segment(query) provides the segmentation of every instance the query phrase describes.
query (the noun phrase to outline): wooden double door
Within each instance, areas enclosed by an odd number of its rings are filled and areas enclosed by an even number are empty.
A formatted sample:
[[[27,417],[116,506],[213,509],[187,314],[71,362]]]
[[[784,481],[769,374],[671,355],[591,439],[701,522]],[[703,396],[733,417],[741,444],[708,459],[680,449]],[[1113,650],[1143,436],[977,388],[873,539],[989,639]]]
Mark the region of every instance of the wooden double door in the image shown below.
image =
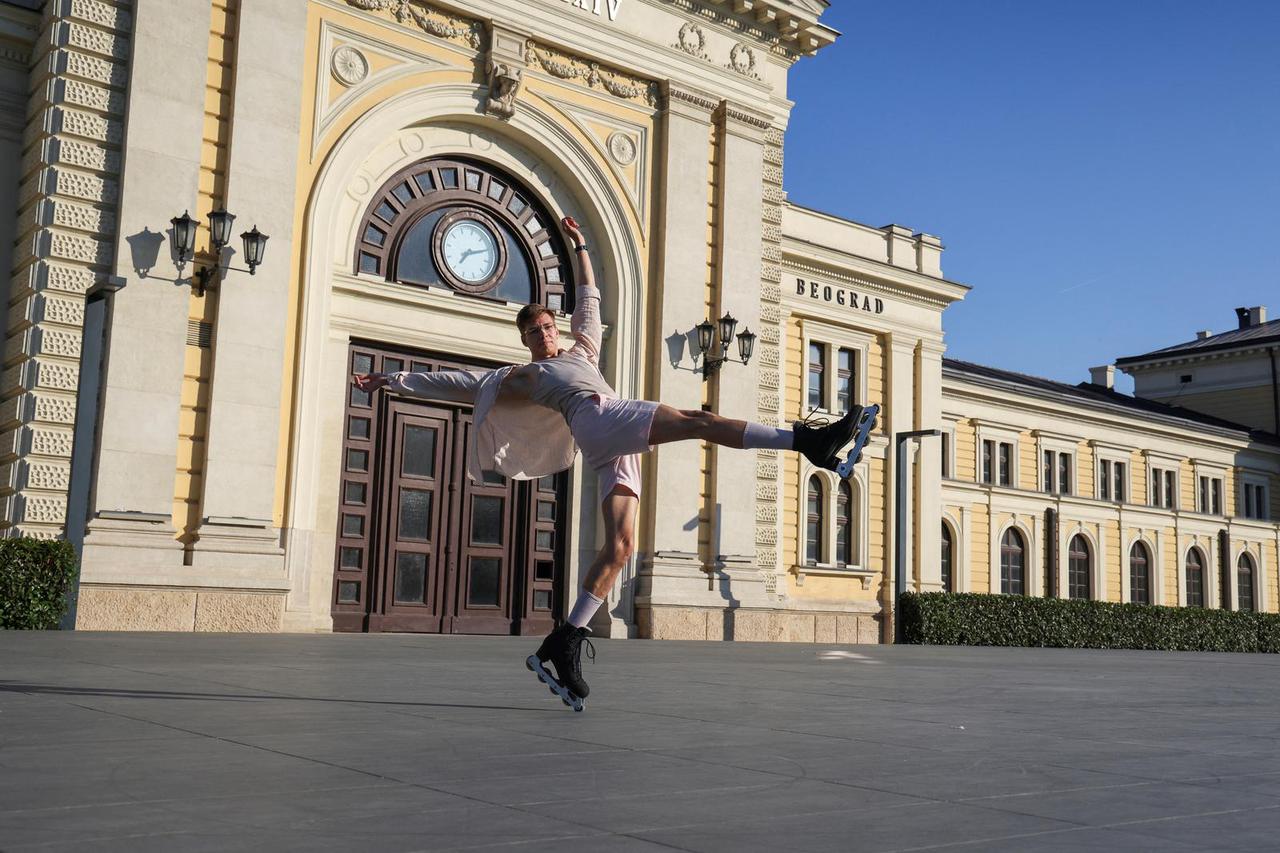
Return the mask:
[[[538,635],[551,631],[562,599],[566,475],[559,474],[532,481],[517,481],[491,474],[478,483],[466,475],[466,460],[474,428],[471,407],[426,403],[383,391],[371,396],[353,388],[348,397],[333,607],[335,630]],[[483,366],[356,345],[351,352],[351,371],[435,370]]]

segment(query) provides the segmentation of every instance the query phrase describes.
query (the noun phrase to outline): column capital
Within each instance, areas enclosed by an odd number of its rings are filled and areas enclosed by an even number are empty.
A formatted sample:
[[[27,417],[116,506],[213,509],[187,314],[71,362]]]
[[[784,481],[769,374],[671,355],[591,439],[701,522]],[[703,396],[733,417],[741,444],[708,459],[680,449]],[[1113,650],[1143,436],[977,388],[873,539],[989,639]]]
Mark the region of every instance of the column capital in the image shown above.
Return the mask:
[[[730,100],[724,100],[717,109],[717,117],[722,123],[726,133],[738,136],[761,145],[765,143],[767,134],[773,124],[771,119],[765,114]]]
[[[719,106],[719,101],[711,95],[700,90],[678,84],[668,80],[661,83],[661,100],[663,112],[677,115],[707,124],[711,124],[712,116]]]

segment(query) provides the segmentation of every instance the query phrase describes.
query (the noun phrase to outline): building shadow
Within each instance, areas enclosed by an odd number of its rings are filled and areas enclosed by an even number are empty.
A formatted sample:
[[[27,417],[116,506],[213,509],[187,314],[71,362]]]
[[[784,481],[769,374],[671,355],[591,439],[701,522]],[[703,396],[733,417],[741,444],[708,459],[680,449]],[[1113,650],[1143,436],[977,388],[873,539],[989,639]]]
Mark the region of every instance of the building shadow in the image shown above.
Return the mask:
[[[353,705],[446,708],[478,710],[501,710],[540,713],[560,713],[562,708],[534,708],[510,706],[382,700],[348,699],[270,694],[206,693],[198,692],[76,687],[0,681],[0,692],[61,696],[81,696],[146,700],[153,699],[181,701],[252,702],[267,700],[306,702]]]

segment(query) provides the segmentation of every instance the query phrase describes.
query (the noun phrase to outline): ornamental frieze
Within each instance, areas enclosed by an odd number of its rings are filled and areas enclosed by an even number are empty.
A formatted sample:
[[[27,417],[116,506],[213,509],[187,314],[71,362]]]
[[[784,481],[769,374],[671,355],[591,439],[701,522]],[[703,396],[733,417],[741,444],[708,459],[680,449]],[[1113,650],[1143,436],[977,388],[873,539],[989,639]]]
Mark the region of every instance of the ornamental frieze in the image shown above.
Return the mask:
[[[608,67],[594,61],[560,51],[532,40],[526,43],[525,57],[529,67],[539,68],[557,78],[572,81],[621,99],[643,103],[651,107],[658,106],[658,92],[656,83]]]
[[[480,21],[452,14],[415,0],[347,0],[348,4],[356,8],[366,11],[383,13],[402,25],[412,25],[425,32],[440,39],[478,50],[481,45],[485,25]]]

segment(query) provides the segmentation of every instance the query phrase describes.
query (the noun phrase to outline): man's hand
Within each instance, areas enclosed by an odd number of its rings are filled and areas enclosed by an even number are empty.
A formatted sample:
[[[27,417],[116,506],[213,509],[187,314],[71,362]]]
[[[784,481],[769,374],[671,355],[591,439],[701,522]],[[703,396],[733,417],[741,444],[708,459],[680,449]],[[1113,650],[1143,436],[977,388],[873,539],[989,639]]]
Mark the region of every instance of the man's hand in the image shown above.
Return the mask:
[[[380,373],[372,373],[368,374],[354,374],[352,381],[355,386],[361,390],[368,392],[374,392],[390,383],[390,379],[388,375]]]
[[[576,222],[572,216],[566,216],[561,220],[561,224],[566,236],[575,248],[585,244],[585,238]]]

